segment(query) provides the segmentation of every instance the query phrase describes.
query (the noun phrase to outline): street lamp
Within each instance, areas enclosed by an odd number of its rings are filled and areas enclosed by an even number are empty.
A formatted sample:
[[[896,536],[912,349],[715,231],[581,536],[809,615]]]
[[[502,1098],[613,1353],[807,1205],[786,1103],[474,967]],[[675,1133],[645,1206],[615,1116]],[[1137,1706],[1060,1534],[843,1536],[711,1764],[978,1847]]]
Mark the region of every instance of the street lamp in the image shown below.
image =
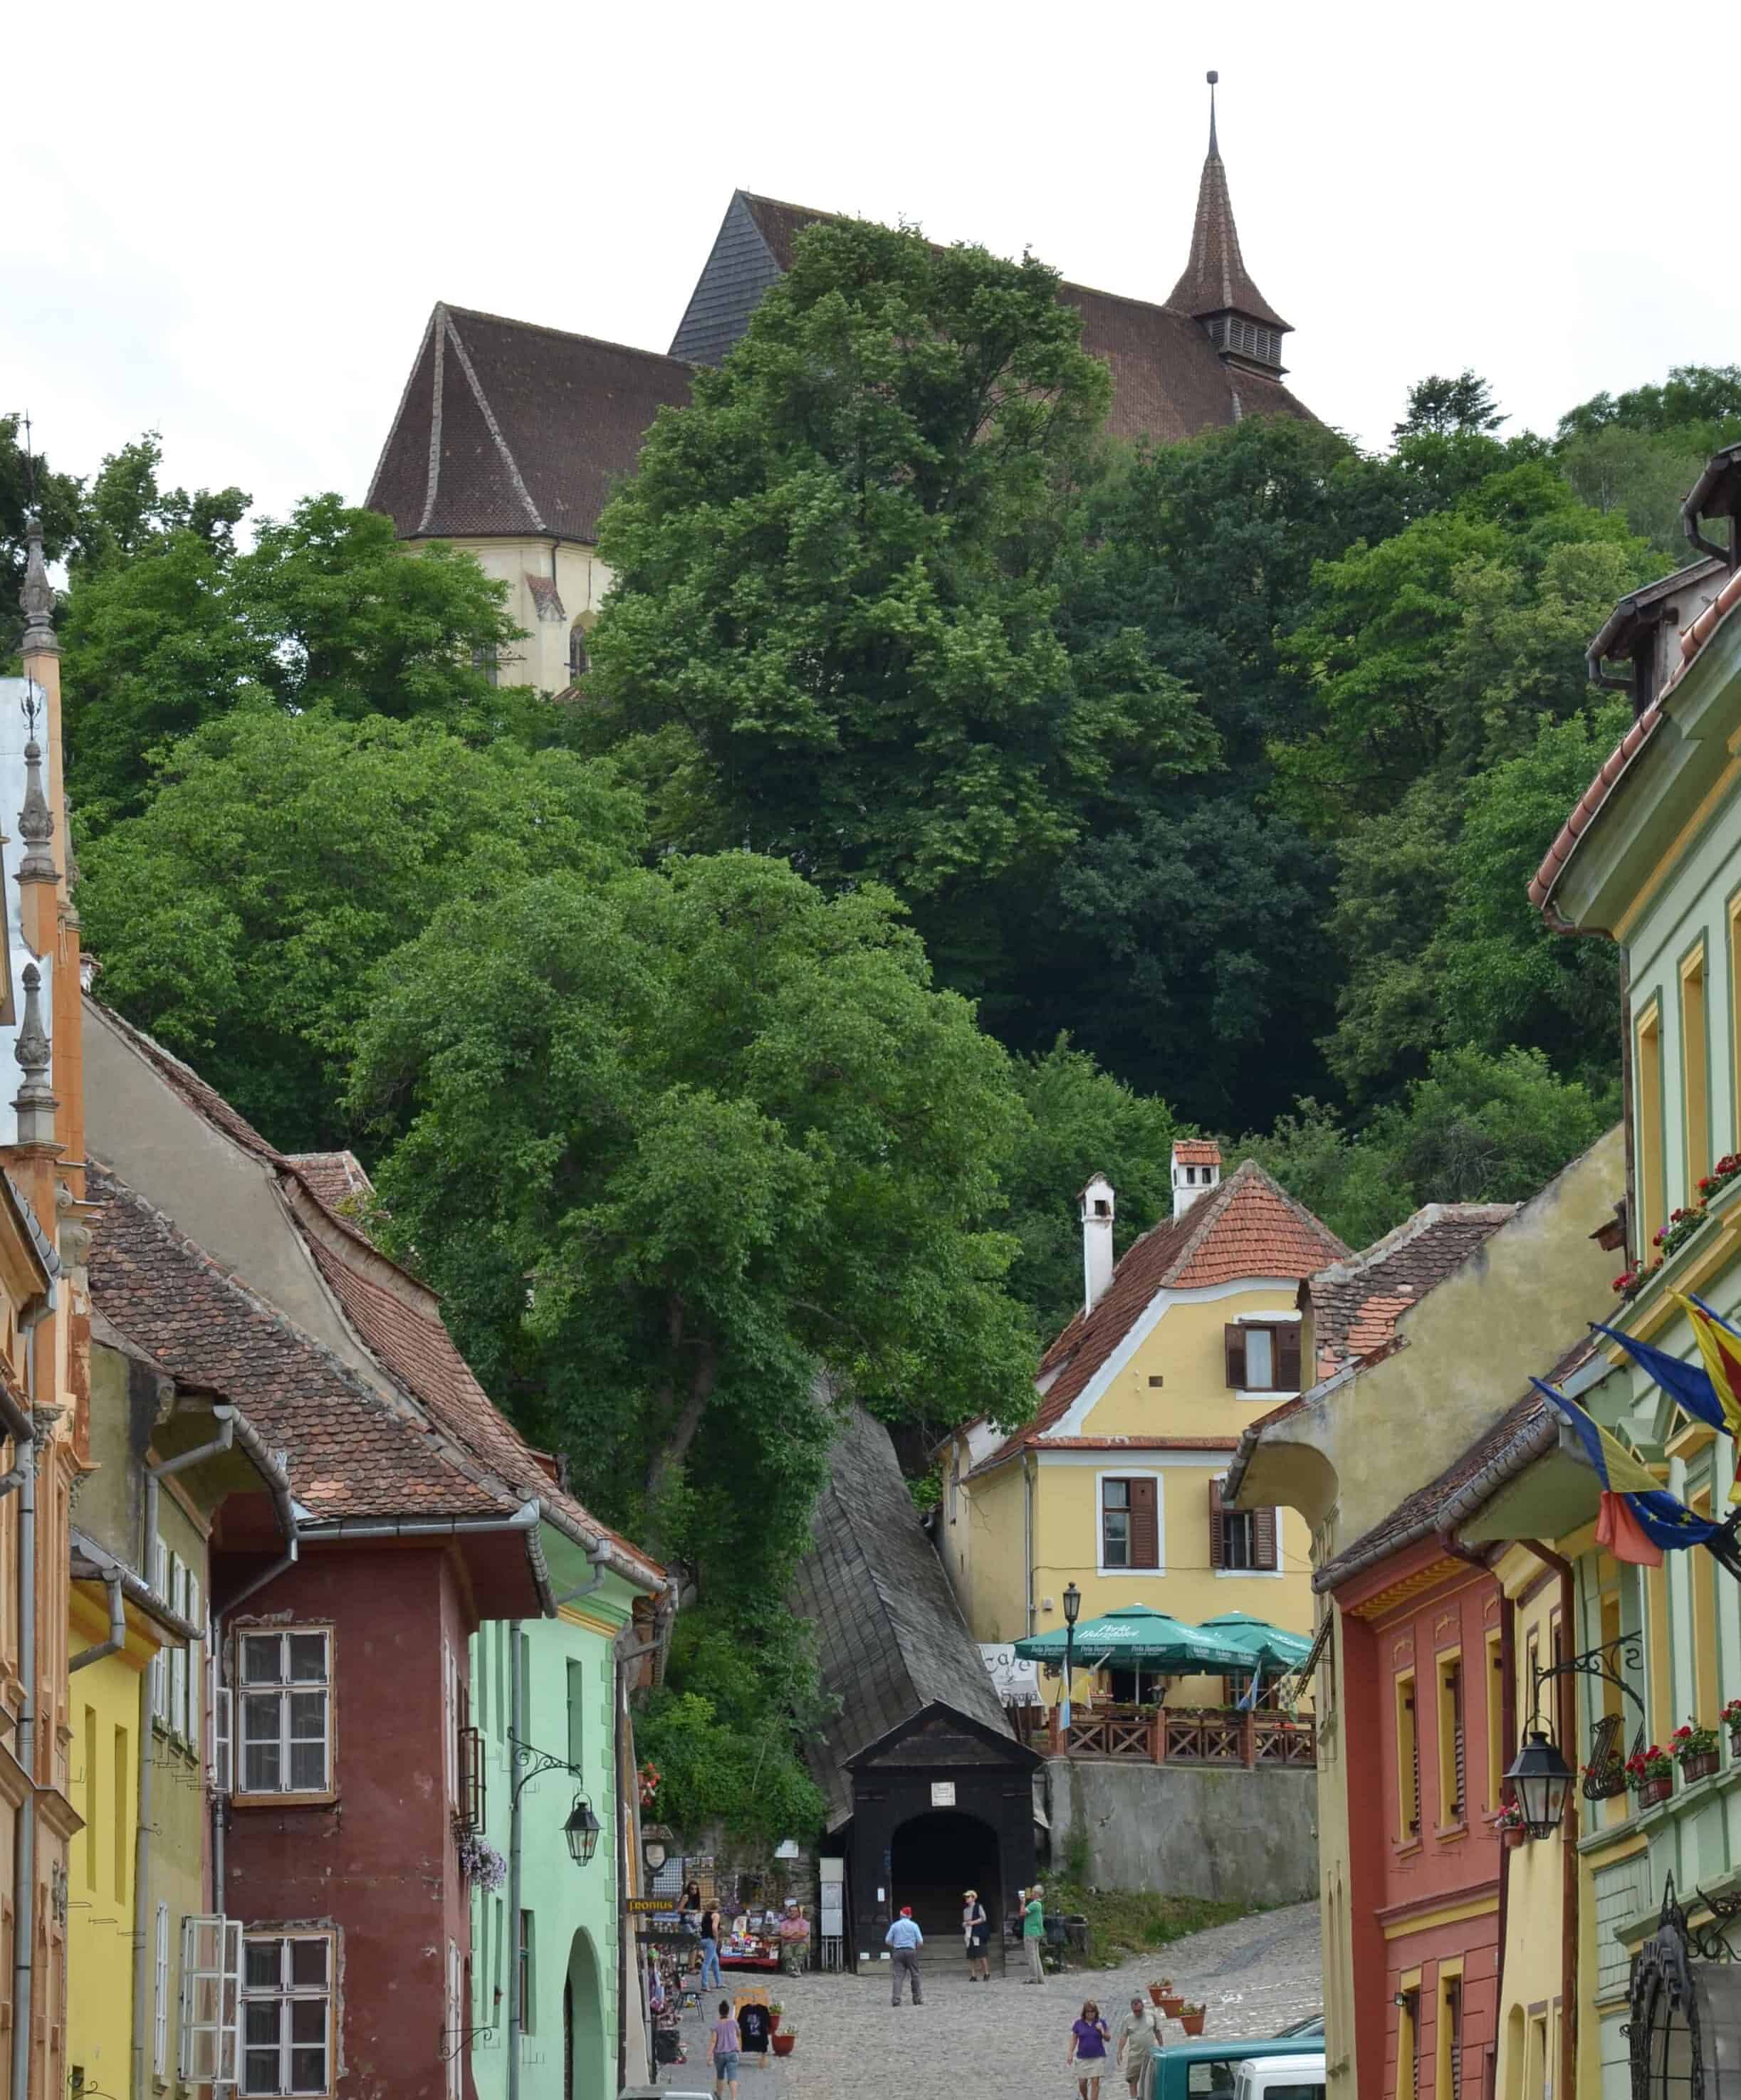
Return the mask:
[[[1071,1723],[1071,1701],[1073,1683],[1074,1630],[1080,1612],[1082,1595],[1073,1580],[1064,1589],[1063,1602],[1067,1631],[1062,1724],[1067,1736]]]
[[[1527,1835],[1533,1839],[1550,1837],[1559,1827],[1564,1814],[1566,1798],[1575,1776],[1556,1744],[1542,1728],[1532,1728],[1527,1740],[1504,1776],[1513,1786]]]
[[[572,1860],[582,1866],[591,1862],[603,1829],[585,1795],[577,1795],[570,1814],[563,1829]]]

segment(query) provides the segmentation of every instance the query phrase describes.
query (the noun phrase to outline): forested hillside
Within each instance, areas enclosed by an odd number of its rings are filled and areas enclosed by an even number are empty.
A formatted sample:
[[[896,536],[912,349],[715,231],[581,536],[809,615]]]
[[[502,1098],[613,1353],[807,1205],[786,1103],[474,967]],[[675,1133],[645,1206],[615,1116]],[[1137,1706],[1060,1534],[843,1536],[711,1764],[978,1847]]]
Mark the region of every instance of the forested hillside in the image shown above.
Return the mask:
[[[1553,939],[1523,893],[1542,849],[1618,734],[1624,704],[1587,683],[1583,650],[1618,596],[1682,559],[1677,506],[1709,448],[1741,435],[1741,368],[1697,369],[1571,407],[1553,434],[1514,432],[1476,375],[1424,379],[1376,457],[1315,423],[1257,419],[1169,449],[1121,449],[1100,436],[1108,384],[1047,268],[851,223],[814,227],[731,359],[658,422],[601,533],[616,575],[580,705],[491,682],[483,667],[513,646],[497,589],[463,555],[403,556],[387,523],[324,494],[249,527],[244,492],[164,490],[155,435],[123,446],[85,479],[27,462],[0,421],[0,556],[15,573],[29,474],[68,584],[60,618],[82,919],[104,995],[191,1061],[285,1149],[354,1145],[382,1192],[374,1230],[435,1284],[479,1374],[539,1441],[565,1449],[586,1499],[694,1573],[672,1690],[651,1724],[652,1754],[685,1807],[793,1828],[814,1809],[790,1741],[809,1697],[803,1648],[778,1600],[805,1532],[831,1423],[818,1366],[910,1432],[912,1449],[961,1415],[1022,1416],[1036,1352],[1080,1290],[1075,1192],[1097,1167],[1117,1186],[1120,1246],[1166,1209],[1171,1140],[1195,1128],[1256,1155],[1354,1245],[1429,1199],[1522,1197],[1597,1135],[1618,1108],[1614,960],[1602,944]]]

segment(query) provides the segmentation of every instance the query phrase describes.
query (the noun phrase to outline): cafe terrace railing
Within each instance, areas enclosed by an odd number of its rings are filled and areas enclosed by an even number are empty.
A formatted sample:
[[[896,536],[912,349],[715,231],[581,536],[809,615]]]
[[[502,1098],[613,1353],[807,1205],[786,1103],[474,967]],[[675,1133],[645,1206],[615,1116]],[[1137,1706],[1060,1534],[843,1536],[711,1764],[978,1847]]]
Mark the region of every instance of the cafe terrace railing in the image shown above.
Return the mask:
[[[1067,1735],[1060,1724],[1060,1708],[1011,1710],[1011,1718],[1022,1739],[1045,1754],[1197,1766],[1315,1767],[1315,1727],[1312,1716],[1226,1708],[1149,1707],[1104,1704],[1073,1709]]]

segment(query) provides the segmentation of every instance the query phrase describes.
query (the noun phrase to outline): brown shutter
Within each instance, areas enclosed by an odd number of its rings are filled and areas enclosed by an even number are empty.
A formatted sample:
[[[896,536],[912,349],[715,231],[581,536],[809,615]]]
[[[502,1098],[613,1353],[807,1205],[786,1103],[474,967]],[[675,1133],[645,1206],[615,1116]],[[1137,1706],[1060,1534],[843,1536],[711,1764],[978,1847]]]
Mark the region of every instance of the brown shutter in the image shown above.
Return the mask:
[[[1271,1571],[1278,1567],[1276,1511],[1271,1507],[1257,1510],[1254,1515],[1254,1546],[1253,1564],[1257,1569]]]
[[[1130,1511],[1130,1564],[1133,1568],[1156,1568],[1159,1565],[1157,1482],[1152,1479],[1133,1478],[1129,1483]]]
[[[1277,1330],[1277,1387],[1284,1392],[1298,1392],[1303,1388],[1301,1373],[1301,1330],[1299,1323],[1284,1323]]]
[[[1222,1568],[1224,1557],[1224,1538],[1220,1483],[1218,1479],[1211,1478],[1209,1485],[1209,1564],[1212,1569]]]
[[[1244,1331],[1239,1323],[1226,1323],[1224,1330],[1227,1384],[1231,1389],[1241,1389],[1245,1385],[1245,1343]]]
[[[1455,1819],[1463,1820],[1466,1809],[1466,1748],[1460,1662],[1449,1666],[1448,1674],[1453,1735]]]

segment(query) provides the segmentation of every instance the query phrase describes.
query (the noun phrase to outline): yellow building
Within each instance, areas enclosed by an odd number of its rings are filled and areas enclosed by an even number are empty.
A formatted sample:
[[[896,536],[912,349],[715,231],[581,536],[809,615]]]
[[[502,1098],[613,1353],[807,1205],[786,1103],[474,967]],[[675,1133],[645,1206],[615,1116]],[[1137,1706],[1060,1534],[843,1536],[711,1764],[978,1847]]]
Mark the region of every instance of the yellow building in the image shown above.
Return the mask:
[[[1218,1149],[1204,1140],[1174,1146],[1174,1214],[1113,1261],[1114,1190],[1098,1176],[1082,1191],[1085,1306],[1045,1353],[1037,1382],[1041,1401],[1034,1422],[1010,1437],[976,1423],[951,1440],[939,1533],[944,1560],[972,1632],[981,1643],[1001,1643],[1063,1626],[1063,1590],[1076,1583],[1084,1618],[1140,1602],[1194,1624],[1235,1609],[1300,1632],[1310,1632],[1310,1533],[1292,1511],[1223,1509],[1219,1485],[1241,1433],[1257,1416],[1297,1393],[1301,1383],[1300,1280],[1348,1254],[1330,1232],[1250,1161],[1223,1182]],[[1193,1705],[1218,1695],[1190,1679],[1173,1684],[1169,1696]],[[1099,1687],[1113,1697],[1133,1696],[1139,1688],[1107,1671]]]

